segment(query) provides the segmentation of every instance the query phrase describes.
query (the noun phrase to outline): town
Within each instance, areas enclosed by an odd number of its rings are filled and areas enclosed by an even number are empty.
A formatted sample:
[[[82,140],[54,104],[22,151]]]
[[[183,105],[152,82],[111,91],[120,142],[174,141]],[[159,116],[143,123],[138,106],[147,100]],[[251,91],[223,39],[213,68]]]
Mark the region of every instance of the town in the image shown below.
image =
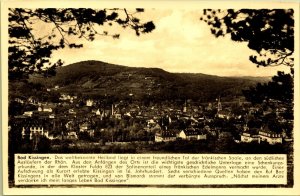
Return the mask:
[[[158,150],[169,151],[165,149],[153,148],[153,145],[161,143],[165,144],[174,142],[187,144],[196,143],[206,144],[207,152],[226,143],[237,145],[244,144],[264,144],[268,146],[281,145],[292,142],[293,118],[293,109],[286,104],[270,99],[267,104],[254,105],[246,101],[243,97],[239,97],[235,100],[228,102],[222,101],[222,97],[218,97],[211,102],[203,103],[190,99],[180,100],[167,100],[160,102],[151,102],[146,104],[140,100],[125,100],[113,101],[109,99],[97,99],[85,98],[60,92],[60,87],[56,86],[45,90],[59,92],[59,100],[54,102],[44,102],[33,96],[26,99],[16,98],[10,101],[10,105],[19,105],[21,109],[19,114],[10,115],[9,124],[9,134],[21,149],[27,152],[68,152],[91,152],[91,149],[103,149],[98,152],[117,152],[111,149],[117,145],[124,152],[138,152],[138,147],[143,152]],[[131,149],[129,144],[135,144]]]

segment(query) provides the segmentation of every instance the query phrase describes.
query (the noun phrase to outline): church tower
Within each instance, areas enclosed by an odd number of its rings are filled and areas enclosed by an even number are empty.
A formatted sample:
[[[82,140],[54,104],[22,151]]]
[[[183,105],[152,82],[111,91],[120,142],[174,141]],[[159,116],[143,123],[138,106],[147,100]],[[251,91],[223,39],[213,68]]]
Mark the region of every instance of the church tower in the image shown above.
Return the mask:
[[[220,100],[220,96],[219,95],[217,106],[217,110],[218,112],[222,110],[222,105]]]
[[[187,104],[185,99],[184,107],[183,108],[183,112],[186,113],[187,111]]]

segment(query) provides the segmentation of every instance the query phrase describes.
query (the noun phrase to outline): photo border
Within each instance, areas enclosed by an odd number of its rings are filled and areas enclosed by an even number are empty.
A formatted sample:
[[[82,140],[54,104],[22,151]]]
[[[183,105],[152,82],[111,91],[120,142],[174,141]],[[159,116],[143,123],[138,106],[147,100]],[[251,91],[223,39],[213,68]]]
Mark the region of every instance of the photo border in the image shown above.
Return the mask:
[[[101,2],[93,1],[49,1],[35,0],[31,1],[27,0],[15,0],[9,1],[1,2],[1,87],[1,108],[2,116],[1,120],[2,132],[2,163],[3,185],[4,194],[23,195],[70,195],[71,190],[73,195],[116,194],[133,195],[131,194],[151,195],[174,194],[178,195],[195,194],[205,194],[238,195],[242,193],[246,194],[291,195],[300,194],[300,172],[299,163],[295,160],[300,160],[300,143],[299,139],[300,133],[296,131],[300,128],[299,124],[300,114],[299,101],[300,95],[299,64],[299,16],[300,2],[289,2],[269,1],[259,2],[247,1],[243,2],[231,1],[182,1],[145,1],[131,1],[130,3],[122,1],[105,1]],[[90,189],[91,187],[87,186],[76,188],[16,188],[8,188],[8,169],[7,165],[8,159],[8,135],[6,131],[8,127],[8,118],[7,120],[8,109],[7,105],[8,101],[8,69],[7,65],[8,59],[7,43],[8,37],[8,33],[6,30],[8,26],[8,13],[7,9],[10,7],[22,7],[31,8],[38,7],[42,8],[55,7],[70,7],[70,2],[72,2],[71,7],[77,8],[82,7],[144,7],[146,8],[159,7],[159,9],[174,8],[187,9],[194,8],[198,5],[200,10],[204,7],[209,8],[241,8],[246,5],[249,8],[288,8],[292,7],[295,11],[295,49],[294,53],[295,57],[294,100],[295,100],[294,111],[294,188],[250,188],[240,187],[220,188],[212,187],[214,188],[199,187],[202,189],[185,187],[177,188],[165,188],[150,187],[130,188],[125,185],[125,187],[102,188],[104,187]]]

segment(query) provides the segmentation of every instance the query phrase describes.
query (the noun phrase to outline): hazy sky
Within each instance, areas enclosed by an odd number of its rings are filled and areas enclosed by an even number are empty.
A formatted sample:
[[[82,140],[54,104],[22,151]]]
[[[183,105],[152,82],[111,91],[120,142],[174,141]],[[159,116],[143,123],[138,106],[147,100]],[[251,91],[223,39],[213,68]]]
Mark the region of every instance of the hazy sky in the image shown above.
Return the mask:
[[[97,37],[95,41],[91,42],[81,40],[85,47],[79,49],[66,49],[60,50],[54,53],[53,58],[57,59],[61,58],[66,64],[87,60],[98,60],[110,63],[135,67],[157,67],[172,72],[180,72],[201,73],[224,76],[271,76],[276,74],[278,70],[284,70],[289,71],[287,67],[258,68],[249,61],[249,56],[256,53],[247,47],[247,43],[239,43],[231,41],[229,37],[215,38],[211,33],[207,24],[199,20],[202,10],[172,10],[146,9],[145,13],[141,14],[140,18],[153,21],[157,28],[151,33],[142,35],[137,37],[134,31],[129,29],[127,30],[117,27],[111,27],[107,29],[110,33],[121,33],[120,39],[113,39],[110,37]]]

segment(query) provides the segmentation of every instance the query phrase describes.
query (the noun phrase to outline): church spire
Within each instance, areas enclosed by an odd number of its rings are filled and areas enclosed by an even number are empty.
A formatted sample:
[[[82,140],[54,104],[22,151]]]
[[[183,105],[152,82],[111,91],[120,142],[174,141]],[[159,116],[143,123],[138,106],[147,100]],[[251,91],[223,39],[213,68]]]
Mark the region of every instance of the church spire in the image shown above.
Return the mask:
[[[218,112],[222,110],[222,106],[221,102],[220,97],[219,95],[217,106],[217,110]]]
[[[187,103],[185,99],[184,107],[183,108],[183,112],[186,113],[187,111]]]

